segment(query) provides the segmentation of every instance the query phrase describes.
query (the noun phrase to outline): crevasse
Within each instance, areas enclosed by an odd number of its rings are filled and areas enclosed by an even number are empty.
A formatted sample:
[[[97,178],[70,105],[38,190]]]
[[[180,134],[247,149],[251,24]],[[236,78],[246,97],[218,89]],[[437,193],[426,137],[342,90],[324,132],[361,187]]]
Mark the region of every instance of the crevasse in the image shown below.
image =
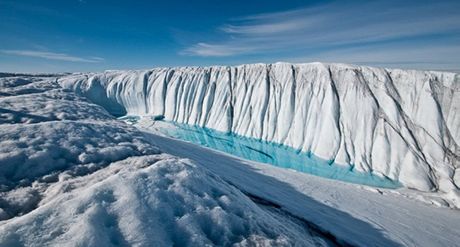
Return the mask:
[[[460,185],[460,150],[458,144],[460,140],[460,77],[456,73],[373,68],[348,65],[315,63],[303,64],[276,63],[232,66],[162,68],[134,71],[108,71],[100,73],[75,74],[61,78],[60,84],[77,92],[105,108],[114,115],[163,115],[166,120],[199,126],[282,144],[340,164],[353,164],[356,170],[385,176],[401,182],[404,186],[424,191],[434,191],[457,193]]]

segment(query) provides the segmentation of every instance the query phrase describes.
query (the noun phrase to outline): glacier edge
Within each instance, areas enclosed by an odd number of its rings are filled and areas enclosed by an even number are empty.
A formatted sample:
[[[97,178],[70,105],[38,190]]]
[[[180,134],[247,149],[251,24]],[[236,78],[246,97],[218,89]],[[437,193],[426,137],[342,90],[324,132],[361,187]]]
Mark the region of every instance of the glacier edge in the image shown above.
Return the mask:
[[[61,86],[71,89],[102,106],[115,115],[163,115],[167,120],[225,131],[230,131],[240,135],[283,144],[344,165],[350,165],[355,169],[399,180],[404,186],[423,191],[434,191],[444,193],[459,207],[460,158],[460,76],[454,73],[375,68],[351,65],[314,63],[302,64],[277,63],[234,66],[160,68],[149,70],[125,71],[108,71],[99,73],[74,74],[58,79]]]

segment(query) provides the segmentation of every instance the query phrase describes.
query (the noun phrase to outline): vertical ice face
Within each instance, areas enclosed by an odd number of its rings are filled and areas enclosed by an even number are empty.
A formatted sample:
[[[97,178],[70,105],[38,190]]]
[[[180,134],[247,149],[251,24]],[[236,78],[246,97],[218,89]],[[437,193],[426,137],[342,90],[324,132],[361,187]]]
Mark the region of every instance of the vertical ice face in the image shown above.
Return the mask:
[[[425,191],[437,190],[456,194],[460,183],[460,148],[460,78],[458,74],[435,72],[392,70],[336,64],[323,64],[319,63],[301,64],[276,63],[272,64],[255,64],[230,67],[200,67],[162,68],[145,71],[110,71],[102,73],[73,75],[62,78],[59,82],[67,88],[71,88],[104,107],[113,114],[144,115],[164,115],[167,120],[211,128],[222,131],[231,131],[241,135],[279,143],[352,167],[360,171],[367,171],[401,181],[405,186]]]

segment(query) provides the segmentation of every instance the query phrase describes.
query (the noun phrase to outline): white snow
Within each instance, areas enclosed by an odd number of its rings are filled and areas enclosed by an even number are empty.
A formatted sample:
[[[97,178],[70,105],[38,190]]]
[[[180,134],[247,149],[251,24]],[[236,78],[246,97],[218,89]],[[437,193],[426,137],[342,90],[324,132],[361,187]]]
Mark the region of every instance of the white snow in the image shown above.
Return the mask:
[[[460,149],[458,144],[460,140],[460,81],[458,73],[393,70],[337,64],[324,64],[320,63],[302,64],[277,63],[244,65],[232,67],[194,67],[164,68],[141,71],[109,71],[104,73],[73,75],[59,79],[59,83],[65,88],[71,89],[99,104],[115,115],[125,113],[129,115],[164,115],[166,120],[206,127],[222,131],[228,131],[245,136],[283,144],[337,163],[350,166],[357,170],[388,177],[401,182],[404,186],[422,191],[431,191],[443,194],[456,206],[460,206],[457,175],[460,163]]]
[[[46,78],[6,78],[11,84],[1,88],[2,94],[7,96],[0,97],[0,205],[1,209],[0,218],[10,218],[27,212],[35,207],[48,183],[58,181],[68,176],[78,176],[90,173],[115,161],[134,156],[159,153],[158,149],[146,142],[141,133],[134,128],[120,122],[115,119],[101,107],[88,102],[72,93],[59,89],[59,85],[55,83],[55,79]],[[19,84],[11,83],[15,79]]]
[[[109,71],[105,73],[37,76],[15,75],[0,78],[0,246],[163,246],[178,245],[201,246],[206,245],[275,246],[332,246],[337,243],[361,246],[455,246],[460,240],[460,215],[457,209],[448,209],[457,205],[459,177],[458,158],[459,122],[458,75],[450,73],[386,70],[344,65],[306,64],[293,65],[280,63],[271,65],[262,64],[226,67],[156,69],[145,71]],[[330,159],[355,166],[358,170],[380,174],[402,181],[407,187],[438,192],[434,193],[402,189],[395,190],[379,189],[330,180],[242,159],[188,143],[156,135],[155,124],[148,121],[131,126],[112,117],[125,114],[142,116],[147,115],[183,123],[198,125],[280,143]]]
[[[303,230],[287,227],[256,205],[237,189],[229,185],[214,175],[186,160],[182,160],[168,155],[154,155],[131,158],[113,163],[108,167],[87,176],[70,179],[50,186],[47,190],[43,205],[36,210],[22,217],[15,218],[0,225],[0,244],[7,246],[120,246],[200,246],[225,245],[246,246],[256,245],[267,246],[290,246],[297,244],[304,246],[313,246],[316,242]]]

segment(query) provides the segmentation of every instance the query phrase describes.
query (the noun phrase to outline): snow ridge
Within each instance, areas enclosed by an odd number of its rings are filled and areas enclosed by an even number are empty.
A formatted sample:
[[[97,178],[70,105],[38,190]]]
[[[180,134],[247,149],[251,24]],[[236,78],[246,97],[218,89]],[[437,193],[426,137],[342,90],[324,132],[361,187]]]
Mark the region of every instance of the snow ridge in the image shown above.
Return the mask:
[[[273,64],[254,64],[231,67],[227,66],[162,68],[140,71],[107,71],[102,73],[76,74],[63,77],[57,81],[65,88],[69,88],[107,109],[112,115],[163,115],[167,120],[232,132],[241,135],[279,143],[349,166],[354,169],[384,176],[399,181],[407,187],[425,191],[435,191],[445,193],[452,199],[458,198],[458,189],[460,185],[460,76],[455,73],[373,68],[340,64],[325,64],[319,63],[299,64],[277,63]]]

